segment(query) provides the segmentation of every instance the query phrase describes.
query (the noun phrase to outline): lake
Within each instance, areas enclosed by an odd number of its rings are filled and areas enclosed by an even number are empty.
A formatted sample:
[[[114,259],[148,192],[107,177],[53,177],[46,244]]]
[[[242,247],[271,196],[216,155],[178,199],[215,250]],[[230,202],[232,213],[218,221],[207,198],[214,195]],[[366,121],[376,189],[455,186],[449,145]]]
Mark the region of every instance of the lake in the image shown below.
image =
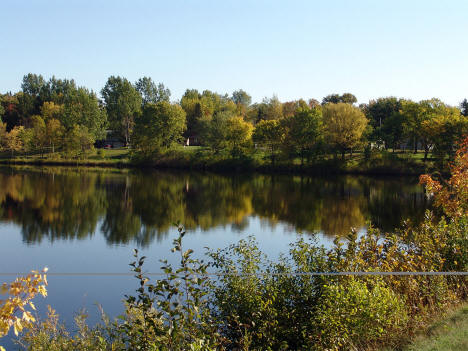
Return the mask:
[[[146,271],[157,272],[161,265],[158,260],[166,258],[175,264],[178,260],[170,252],[172,241],[177,234],[174,222],[180,221],[188,229],[183,246],[194,249],[197,256],[202,257],[206,247],[223,248],[251,235],[257,239],[260,248],[272,258],[288,250],[288,245],[302,235],[313,238],[328,247],[336,236],[343,236],[353,227],[363,232],[367,222],[385,231],[392,231],[407,218],[416,223],[423,219],[425,210],[431,206],[416,178],[400,177],[329,176],[325,177],[250,174],[228,175],[189,172],[135,171],[122,171],[58,168],[0,167],[0,282],[13,280],[4,273],[22,273],[48,266],[50,273],[73,273],[78,275],[49,276],[49,297],[36,299],[40,312],[50,303],[68,324],[75,312],[83,308],[89,310],[91,323],[97,320],[97,302],[112,316],[121,312],[123,295],[135,291],[137,281],[130,276],[85,275],[88,273],[128,273],[134,247],[148,257]]]

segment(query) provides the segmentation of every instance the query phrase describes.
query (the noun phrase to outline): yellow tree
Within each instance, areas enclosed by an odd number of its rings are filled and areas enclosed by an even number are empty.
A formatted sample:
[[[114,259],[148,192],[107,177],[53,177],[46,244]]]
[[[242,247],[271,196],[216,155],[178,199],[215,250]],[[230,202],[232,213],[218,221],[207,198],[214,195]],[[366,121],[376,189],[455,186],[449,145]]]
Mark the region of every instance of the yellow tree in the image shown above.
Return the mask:
[[[420,118],[418,127],[418,133],[424,149],[424,161],[426,161],[430,149],[437,145],[440,151],[444,153],[448,151],[440,148],[441,144],[440,141],[444,139],[444,144],[450,144],[450,147],[453,148],[455,135],[459,126],[460,109],[448,106],[438,99],[434,98],[433,99],[420,101]]]
[[[32,129],[32,133],[31,144],[32,149],[41,151],[42,156],[44,153],[44,149],[46,145],[47,141],[46,129],[46,125],[43,118],[37,115],[33,115],[31,118]]]
[[[57,104],[56,105],[53,101],[49,102],[45,101],[41,107],[41,115],[45,122],[46,121],[53,118],[57,119],[61,119],[60,118],[64,111],[63,105]]]
[[[15,126],[10,132],[6,134],[6,147],[12,154],[13,156],[14,152],[16,152],[21,150],[22,149],[24,144],[23,145],[22,135],[24,131],[24,127],[22,126]]]
[[[368,121],[367,119],[361,110],[347,103],[342,103],[334,104],[330,103],[323,106],[323,125],[325,133],[325,136],[329,144],[339,151],[341,152],[342,158],[344,161],[345,151],[354,148],[360,144],[363,133],[365,131]]]
[[[0,295],[9,295],[4,299],[0,299],[0,338],[6,336],[12,326],[16,335],[36,320],[28,309],[36,310],[35,306],[32,300],[37,294],[47,297],[47,279],[46,277],[47,267],[41,272],[34,271],[25,277],[18,277],[13,283],[3,283],[0,287]],[[0,345],[0,351],[6,351]]]
[[[3,151],[6,147],[6,140],[7,136],[6,127],[6,123],[4,123],[0,121],[0,151]]]
[[[226,140],[225,138],[226,147],[230,152],[232,156],[241,156],[245,149],[251,146],[253,130],[253,125],[247,122],[241,117],[232,117],[227,119],[226,124]]]
[[[463,137],[468,132],[468,120],[465,116],[461,115],[459,110],[457,108],[447,107],[447,108],[421,123],[420,132],[424,137],[426,145],[430,146],[425,149],[425,155],[424,159],[426,160],[428,151],[430,147],[434,147],[432,152],[438,161],[442,163],[446,156],[453,157],[456,144],[462,141]]]
[[[46,125],[46,137],[49,144],[52,149],[52,153],[55,153],[55,147],[60,145],[63,137],[64,131],[64,129],[59,120],[55,119],[56,118],[52,118],[47,120]]]

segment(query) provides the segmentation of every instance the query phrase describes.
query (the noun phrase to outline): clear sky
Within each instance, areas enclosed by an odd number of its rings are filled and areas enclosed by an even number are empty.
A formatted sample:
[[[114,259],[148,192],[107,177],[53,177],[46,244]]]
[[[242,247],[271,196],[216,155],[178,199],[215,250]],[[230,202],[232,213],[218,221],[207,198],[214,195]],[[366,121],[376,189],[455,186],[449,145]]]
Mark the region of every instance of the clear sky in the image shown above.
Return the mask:
[[[124,76],[133,82],[147,75],[171,88],[173,99],[179,99],[186,88],[208,89],[221,93],[229,93],[241,87],[257,101],[275,94],[283,101],[301,98],[320,98],[331,93],[352,92],[361,103],[377,97],[390,95],[418,100],[436,96],[451,104],[457,104],[468,95],[468,1],[431,0],[325,0],[321,1],[225,0],[108,1],[100,0],[0,0],[0,92],[20,90],[22,75],[30,72],[44,75],[47,79],[54,75],[59,78],[73,78],[78,83],[99,92],[110,75]]]

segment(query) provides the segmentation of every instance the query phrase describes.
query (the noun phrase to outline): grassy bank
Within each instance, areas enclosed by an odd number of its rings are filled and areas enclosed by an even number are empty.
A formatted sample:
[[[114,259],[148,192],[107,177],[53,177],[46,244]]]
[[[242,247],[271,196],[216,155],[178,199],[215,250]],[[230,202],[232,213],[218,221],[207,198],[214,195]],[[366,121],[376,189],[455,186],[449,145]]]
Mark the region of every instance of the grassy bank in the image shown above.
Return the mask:
[[[406,351],[449,351],[468,350],[468,305],[464,304],[459,308],[449,311],[444,318],[439,319],[431,325],[422,333],[416,336],[416,338],[408,346],[397,350]],[[385,349],[385,351],[390,351],[390,349]]]
[[[221,153],[216,153],[206,147],[180,147],[167,151],[151,160],[132,158],[128,149],[102,149],[94,151],[85,158],[73,159],[62,156],[58,153],[52,154],[24,154],[18,155],[0,154],[0,164],[71,166],[127,168],[133,167],[144,168],[150,167],[155,168],[207,170],[220,172],[245,171],[257,171],[271,173],[275,172],[286,173],[330,174],[358,174],[381,175],[417,175],[434,171],[436,167],[431,157],[424,163],[422,153],[386,152],[375,152],[366,157],[361,153],[347,154],[345,160],[331,156],[326,156],[319,159],[301,164],[301,159],[287,159],[277,158],[273,163],[270,156],[262,150],[255,150],[243,157],[233,158],[229,155]]]
[[[26,165],[49,166],[73,166],[96,167],[111,167],[118,168],[129,167],[131,166],[128,155],[128,149],[117,149],[113,150],[95,150],[85,158],[68,158],[58,153],[34,154],[23,154],[13,155],[6,153],[0,153],[0,164]]]

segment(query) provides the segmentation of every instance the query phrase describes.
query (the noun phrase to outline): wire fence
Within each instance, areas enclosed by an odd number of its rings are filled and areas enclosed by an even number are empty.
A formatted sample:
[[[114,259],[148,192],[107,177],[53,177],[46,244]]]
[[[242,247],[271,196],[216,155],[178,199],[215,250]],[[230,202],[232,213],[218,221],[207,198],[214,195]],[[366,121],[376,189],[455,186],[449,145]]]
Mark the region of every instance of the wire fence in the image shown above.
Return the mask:
[[[270,273],[240,274],[235,272],[229,273],[191,273],[192,275],[220,277],[227,276],[250,276],[254,277],[277,276],[468,276],[468,272],[450,271],[434,272],[436,271],[420,272],[410,272],[366,271],[360,272],[307,272],[275,273]],[[126,273],[122,272],[46,272],[46,276],[128,276],[135,276],[135,273],[127,272]],[[173,275],[183,277],[186,273],[175,273],[153,272],[143,272],[142,274],[146,276],[162,276]],[[30,272],[0,272],[0,276],[22,276],[32,273]]]

